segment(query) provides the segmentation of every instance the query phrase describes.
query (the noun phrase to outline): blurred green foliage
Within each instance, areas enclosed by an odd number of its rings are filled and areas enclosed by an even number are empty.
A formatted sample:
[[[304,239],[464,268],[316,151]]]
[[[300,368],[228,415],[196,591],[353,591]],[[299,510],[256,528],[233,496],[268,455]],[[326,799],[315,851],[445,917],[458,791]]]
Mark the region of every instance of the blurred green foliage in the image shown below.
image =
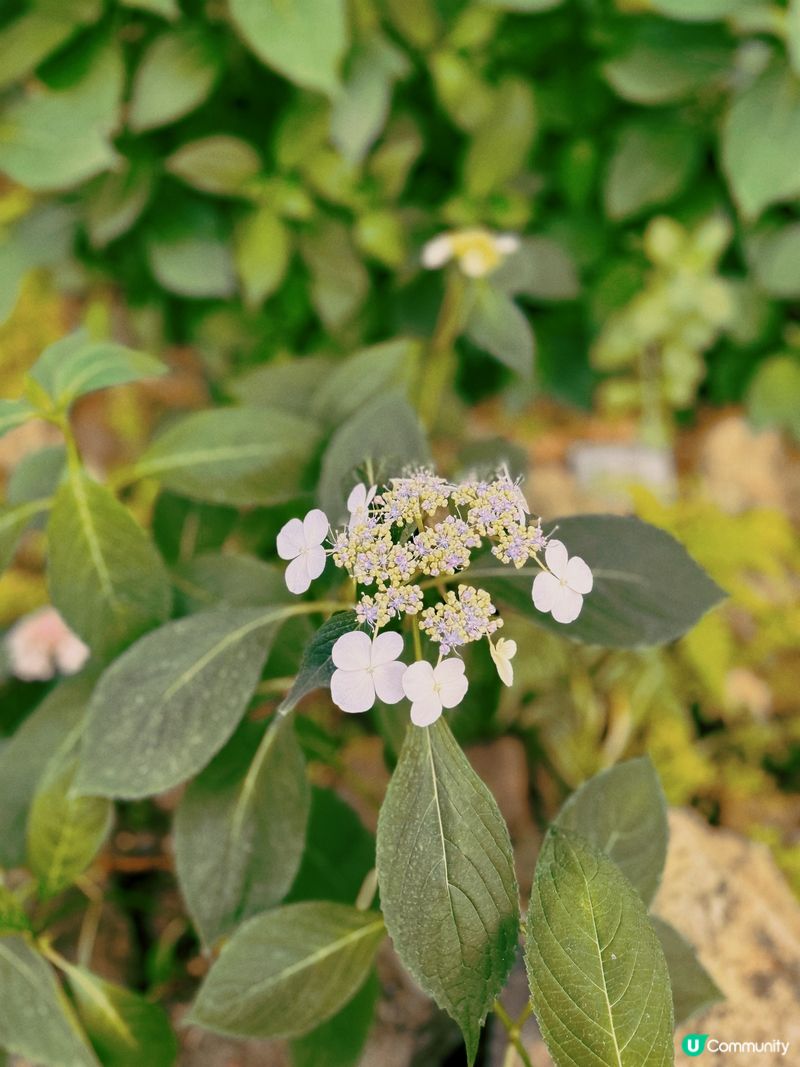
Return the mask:
[[[27,0],[0,15],[0,168],[13,182],[2,201],[6,240],[0,247],[1,315],[11,311],[22,277],[35,266],[55,270],[62,286],[82,291],[110,278],[121,288],[141,343],[188,342],[200,344],[213,377],[279,355],[345,351],[401,333],[429,336],[438,305],[437,281],[419,277],[422,242],[441,230],[480,226],[535,238],[507,267],[536,335],[539,384],[565,399],[587,404],[597,377],[586,355],[610,324],[636,313],[644,335],[665,340],[656,320],[683,313],[648,283],[651,307],[635,306],[653,255],[644,237],[650,217],[664,213],[696,235],[711,216],[727,220],[732,240],[717,247],[730,306],[696,336],[666,339],[660,397],[667,407],[688,408],[703,378],[709,398],[723,403],[742,396],[762,356],[796,359],[797,337],[789,327],[800,297],[800,23],[796,3],[714,0],[299,0],[285,7],[255,0]],[[780,369],[754,394],[757,421],[787,423],[773,381]],[[503,380],[488,372],[467,386],[470,398]],[[484,334],[461,341],[465,363]],[[611,393],[622,404],[626,386],[612,378]]]

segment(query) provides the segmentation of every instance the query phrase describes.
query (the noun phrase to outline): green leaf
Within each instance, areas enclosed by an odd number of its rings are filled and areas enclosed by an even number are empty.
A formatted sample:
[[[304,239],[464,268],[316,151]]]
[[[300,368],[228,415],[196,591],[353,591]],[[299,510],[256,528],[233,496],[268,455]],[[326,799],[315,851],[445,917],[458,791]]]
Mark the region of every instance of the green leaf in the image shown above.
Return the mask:
[[[555,827],[549,831],[538,860],[527,920],[526,962],[534,1011],[556,1067],[572,1067],[579,1062],[612,1067],[665,1067],[674,1063],[672,1001],[666,961],[641,899],[613,862],[578,835]]]
[[[4,935],[10,932],[21,932],[30,930],[30,922],[17,896],[8,889],[0,879],[0,935]]]
[[[666,857],[669,832],[665,797],[657,774],[649,757],[642,757],[619,764],[595,776],[581,786],[567,801],[561,810],[556,821],[561,829],[574,831],[613,860],[641,896],[646,905],[650,904],[660,883]]]
[[[25,400],[17,400],[1,399],[0,404],[0,438],[6,433],[22,425],[30,419],[36,416],[36,410]]]
[[[0,987],[4,991],[0,1012],[0,1048],[39,1064],[55,1067],[97,1067],[97,1061],[72,1020],[69,1006],[60,989],[49,966],[21,935],[0,937]]]
[[[188,614],[222,603],[236,607],[251,607],[275,605],[292,599],[285,585],[283,568],[262,561],[254,557],[225,552],[221,553],[203,553],[183,563],[178,563],[174,569],[173,580],[181,600],[181,613]]]
[[[800,2],[796,0],[789,0],[786,17],[787,49],[792,70],[796,75],[800,75]]]
[[[298,673],[292,686],[278,709],[279,713],[285,715],[292,711],[307,694],[319,688],[328,687],[334,668],[331,656],[333,646],[342,635],[356,629],[358,625],[354,611],[342,611],[336,613],[319,628],[305,649]]]
[[[48,764],[59,753],[66,753],[73,747],[87,709],[94,682],[92,676],[85,674],[62,681],[49,693],[21,725],[13,736],[0,750],[0,866],[13,867],[22,866],[25,858],[26,828],[29,807]]]
[[[510,297],[487,280],[475,285],[473,300],[466,323],[465,332],[470,341],[524,378],[530,379],[533,369],[535,346],[534,335],[526,316]]]
[[[517,176],[525,168],[536,130],[536,116],[531,86],[522,79],[508,78],[497,90],[493,106],[487,117],[477,128],[470,144],[464,164],[464,182],[467,193],[474,197],[485,197]]]
[[[374,971],[360,990],[345,1007],[328,1021],[291,1043],[291,1057],[292,1067],[357,1067],[374,1019],[376,1006],[380,992],[380,986]]]
[[[158,793],[183,782],[205,766],[232,735],[256,687],[276,629],[294,610],[290,607],[267,610],[223,607],[169,623],[136,642],[103,675],[92,697],[76,787],[83,793],[133,799]]]
[[[360,258],[355,252],[348,227],[336,220],[331,219],[304,236],[300,246],[303,258],[312,277],[311,293],[315,309],[326,327],[335,332],[351,321],[363,303],[369,290],[369,276]]]
[[[261,60],[301,87],[320,91],[332,96],[340,88],[340,68],[348,43],[347,15],[344,0],[292,0],[291,4],[271,0],[230,0],[230,16],[246,43]]]
[[[504,10],[520,12],[538,12],[547,11],[559,6],[565,1],[563,0],[484,0],[487,6],[497,8]]]
[[[110,139],[119,124],[119,113],[124,77],[124,65],[121,51],[116,44],[110,43],[96,49],[86,72],[77,83],[59,91],[41,91],[16,98],[5,108],[0,136],[0,170],[27,188],[40,193],[71,188],[113,166],[118,158]]]
[[[97,185],[85,206],[85,223],[91,245],[95,249],[102,249],[129,231],[139,219],[150,201],[155,185],[154,172],[149,160],[124,160],[124,165],[99,179]]]
[[[658,937],[667,962],[672,988],[675,1024],[680,1025],[693,1015],[724,999],[723,994],[697,958],[695,951],[686,939],[668,923],[656,916],[649,917]]]
[[[513,296],[523,295],[538,301],[574,300],[579,294],[580,284],[576,265],[572,257],[560,242],[545,236],[523,238],[518,251],[507,257],[498,269],[491,274],[491,285]]]
[[[781,299],[793,299],[800,296],[800,223],[793,223],[772,231],[755,235],[747,242],[747,250],[754,274],[761,289],[771,296]]]
[[[73,207],[58,203],[45,203],[25,214],[13,226],[9,226],[0,245],[0,323],[5,322],[15,306],[22,282],[28,271],[36,268],[57,266],[70,257],[75,229],[75,213]]]
[[[800,82],[792,73],[785,62],[779,60],[774,62],[753,82],[736,95],[722,131],[722,164],[734,198],[743,217],[748,220],[756,219],[769,204],[794,199],[800,192]]]
[[[169,580],[164,564],[149,538],[123,505],[104,487],[77,471],[61,487],[56,496],[48,525],[48,581],[52,600],[71,628],[100,656],[110,655],[168,616],[171,603]]]
[[[301,475],[310,460],[317,443],[318,431],[311,422],[281,411],[258,408],[224,408],[190,414],[173,423],[148,448],[135,468],[137,477],[157,477],[164,487],[196,500],[239,506],[275,503],[290,499],[297,494]]]
[[[148,46],[135,73],[129,115],[130,127],[138,133],[174,122],[202,104],[212,91],[221,71],[221,59],[214,42],[192,26],[164,32]]]
[[[33,452],[27,453],[15,466],[9,478],[6,493],[7,504],[15,506],[37,502],[37,507],[56,492],[63,477],[66,463],[65,447],[59,445],[45,447]]]
[[[800,441],[800,362],[794,355],[771,357],[760,364],[747,390],[746,399],[748,417],[755,429],[774,428],[785,429]]]
[[[7,24],[0,33],[0,90],[4,90],[28,75],[49,55],[61,46],[76,30],[78,22],[66,13],[60,18],[57,13],[41,12],[34,8]]]
[[[687,125],[660,121],[634,120],[621,127],[613,153],[609,160],[604,189],[605,208],[610,218],[618,220],[634,216],[647,208],[670,201],[686,188],[696,168],[700,146],[696,132]]]
[[[354,477],[354,471],[368,461],[372,461],[375,480],[390,476],[407,465],[426,462],[429,458],[428,446],[416,413],[401,393],[390,391],[355,414],[338,428],[332,437],[324,455],[318,493],[319,504],[334,524],[344,515],[346,498],[358,478]],[[391,433],[387,435],[387,427],[391,427]]]
[[[157,282],[165,289],[180,296],[196,299],[231,298],[236,290],[236,278],[232,250],[228,237],[214,219],[209,218],[206,225],[194,227],[191,221],[178,218],[176,226],[170,221],[168,225],[154,228],[148,236],[146,247],[148,263]]]
[[[20,539],[25,531],[36,516],[45,513],[50,507],[50,499],[40,499],[14,506],[0,506],[0,572],[6,569],[13,560]]]
[[[221,1034],[265,1038],[299,1036],[332,1017],[356,994],[366,980],[385,929],[379,914],[325,901],[295,903],[263,914],[245,922],[228,942],[201,987],[188,1021]]]
[[[314,396],[310,407],[311,413],[329,425],[338,425],[348,418],[355,415],[375,397],[407,382],[420,355],[420,347],[418,342],[405,338],[398,338],[359,350],[337,365],[333,371],[322,383]]]
[[[505,823],[491,794],[470,765],[443,718],[430,727],[409,729],[379,816],[377,840],[377,864],[383,912],[397,955],[424,991],[454,1018],[464,1034],[469,1064],[474,1063],[481,1027],[491,1004],[505,984],[515,958],[519,925],[519,906],[512,848]]]
[[[286,895],[297,873],[302,855],[310,802],[304,759],[296,739],[292,721],[276,716],[265,733],[248,722],[188,788],[177,811],[175,821],[175,852],[178,879],[190,914],[206,946],[232,931],[242,920],[271,908]]]
[[[178,0],[121,0],[122,4],[127,7],[147,11],[160,16],[170,21],[178,19],[181,13]]]
[[[68,966],[64,968],[74,998],[78,1017],[104,1067],[172,1067],[177,1058],[178,1044],[166,1013],[162,1008],[136,993],[105,980],[82,967]]]
[[[348,161],[360,164],[383,129],[389,113],[393,81],[407,71],[406,55],[377,35],[355,51],[350,63],[347,78],[341,92],[336,95],[331,114],[331,139]]]
[[[159,360],[116,343],[107,341],[93,341],[85,330],[80,330],[48,346],[42,353],[30,371],[30,377],[48,393],[58,408],[66,409],[79,397],[94,391],[162,375],[168,369]]]
[[[558,537],[567,547],[570,555],[581,556],[593,570],[594,588],[585,598],[579,618],[565,627],[533,607],[531,596],[532,581],[539,569],[530,566],[514,572],[507,568],[475,566],[466,576],[477,579],[499,599],[532,618],[535,622],[554,633],[590,644],[608,647],[635,648],[668,643],[687,631],[725,595],[671,535],[634,517],[607,515],[586,515],[557,520]]]
[[[367,830],[353,809],[331,790],[314,787],[312,791],[311,806],[302,863],[285,902],[325,899],[345,904],[355,900],[367,874],[375,867],[375,843],[373,835]]]
[[[104,798],[79,796],[72,792],[78,757],[74,754],[71,759],[55,757],[46,769],[32,801],[27,826],[27,864],[38,880],[40,898],[46,899],[67,889],[90,864],[105,841],[110,829],[113,812],[112,804]]]
[[[333,365],[331,361],[323,357],[311,356],[284,362],[273,361],[265,365],[256,367],[236,378],[228,386],[228,392],[243,405],[275,408],[304,416],[309,410],[312,398],[330,374]]]
[[[192,187],[204,192],[225,196],[238,196],[244,194],[245,185],[261,171],[261,158],[253,146],[240,138],[225,134],[215,134],[185,143],[166,158],[164,166],[168,171]]]
[[[292,250],[290,232],[282,220],[269,205],[259,207],[239,221],[235,233],[235,263],[245,302],[249,307],[257,308],[280,287],[287,270]]]
[[[723,19],[735,15],[737,11],[759,2],[759,0],[649,0],[649,5],[652,10],[668,17],[690,21],[711,21]]]

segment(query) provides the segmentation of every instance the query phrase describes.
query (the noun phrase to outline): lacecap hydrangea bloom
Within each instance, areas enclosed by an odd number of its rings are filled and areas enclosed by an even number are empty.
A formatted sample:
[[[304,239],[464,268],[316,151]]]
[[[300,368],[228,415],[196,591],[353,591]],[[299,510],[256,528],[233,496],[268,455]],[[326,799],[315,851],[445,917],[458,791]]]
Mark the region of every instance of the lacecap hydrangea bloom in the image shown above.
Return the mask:
[[[286,573],[287,588],[296,593],[306,592],[312,580],[322,574],[328,558],[349,575],[355,589],[354,613],[358,628],[338,638],[332,649],[331,695],[335,704],[348,713],[369,711],[377,699],[393,705],[406,697],[411,703],[411,719],[416,725],[427,726],[463,700],[469,687],[461,654],[463,646],[486,639],[501,682],[512,685],[516,642],[495,636],[504,623],[488,591],[469,581],[469,568],[475,554],[489,550],[501,564],[520,571],[527,563],[538,570],[530,586],[534,606],[563,624],[576,620],[593,585],[592,571],[582,558],[570,555],[562,542],[544,534],[540,520],[533,521],[521,486],[504,468],[488,479],[471,478],[454,485],[425,467],[404,472],[384,486],[356,484],[347,500],[349,519],[343,527],[332,531],[326,514],[315,508],[302,519],[292,518],[278,534],[278,554],[289,562]],[[407,647],[402,631],[412,636],[416,662],[408,664],[401,659]]]

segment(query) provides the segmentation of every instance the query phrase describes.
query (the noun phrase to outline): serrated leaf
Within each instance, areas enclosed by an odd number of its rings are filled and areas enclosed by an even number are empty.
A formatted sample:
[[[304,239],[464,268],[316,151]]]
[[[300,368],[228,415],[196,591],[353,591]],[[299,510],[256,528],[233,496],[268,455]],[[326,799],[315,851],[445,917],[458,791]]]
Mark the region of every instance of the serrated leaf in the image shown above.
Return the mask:
[[[70,1009],[48,964],[21,935],[0,937],[0,987],[4,991],[0,1006],[0,1048],[37,1063],[55,1067],[98,1067],[98,1062],[78,1031],[70,1016]]]
[[[316,447],[318,432],[313,423],[277,409],[243,408],[225,408],[188,414],[167,428],[147,449],[134,469],[137,477],[155,477],[168,489],[197,500],[235,505],[272,504],[290,499],[300,489],[299,480]]]
[[[693,947],[673,926],[653,914],[650,919],[661,944],[667,962],[672,988],[675,1023],[677,1027],[693,1015],[725,999],[723,994],[698,959]]]
[[[344,1008],[329,1020],[302,1037],[291,1042],[291,1057],[292,1067],[357,1067],[374,1019],[376,1005],[380,992],[380,985],[373,971],[360,990]]]
[[[528,914],[525,956],[534,1011],[556,1067],[568,1067],[587,1062],[605,1067],[665,1067],[674,1063],[672,999],[665,957],[640,897],[612,861],[577,834],[553,826],[547,836],[537,863]]]
[[[12,400],[2,399],[0,403],[0,438],[6,433],[22,425],[36,415],[35,409],[25,400]]]
[[[27,828],[27,864],[38,880],[40,898],[45,899],[66,890],[89,865],[102,846],[110,830],[113,811],[111,803],[104,798],[79,796],[72,791],[77,765],[77,756],[74,752],[71,758],[54,757],[46,769],[31,803]]]
[[[0,750],[0,866],[14,867],[22,866],[25,858],[26,824],[29,808],[47,764],[59,753],[68,751],[74,744],[89,702],[94,680],[89,674],[63,680],[47,695]]]
[[[320,627],[304,650],[302,660],[294,683],[279,707],[278,712],[284,716],[292,711],[305,696],[316,689],[329,686],[334,667],[331,655],[333,646],[342,635],[356,629],[358,625],[354,611],[343,611],[336,613]]]
[[[526,316],[509,296],[489,282],[484,282],[476,286],[465,330],[470,341],[524,378],[528,379],[532,376],[535,348],[534,334]]]
[[[204,192],[225,196],[237,196],[242,194],[247,183],[261,171],[261,158],[253,146],[240,138],[225,134],[207,136],[183,144],[167,157],[164,164],[167,170],[190,186]]]
[[[353,809],[331,790],[314,787],[312,791],[311,806],[302,861],[286,902],[323,899],[344,903],[354,902],[367,874],[375,867],[375,843],[373,835],[367,830]]]
[[[68,966],[64,968],[74,999],[78,1017],[104,1067],[172,1067],[177,1058],[178,1043],[167,1016],[162,1008],[134,992],[105,980],[82,967]]]
[[[265,609],[221,607],[169,623],[144,637],[124,653],[101,677],[90,704],[76,788],[87,794],[131,798],[156,794],[179,784],[203,768],[232,735],[257,684],[278,624],[293,613],[293,606],[286,608]]]
[[[311,405],[311,413],[323,420],[329,425],[337,425],[360,411],[373,397],[402,384],[409,379],[420,353],[419,342],[406,338],[398,338],[359,350],[335,366],[331,374],[323,381],[314,395]]]
[[[516,954],[519,921],[519,903],[512,848],[505,823],[491,794],[470,765],[443,718],[430,727],[409,729],[379,816],[377,843],[377,866],[384,917],[397,954],[420,986],[457,1022],[465,1037],[469,1064],[474,1063],[482,1022],[508,977]]]
[[[636,518],[610,515],[585,515],[555,520],[557,536],[567,547],[570,555],[581,556],[591,567],[594,577],[593,591],[584,598],[581,614],[575,622],[563,626],[534,608],[531,597],[532,580],[540,569],[526,566],[518,571],[477,564],[464,577],[477,579],[501,601],[528,615],[538,624],[558,635],[605,647],[632,648],[663,644],[685,634],[704,614],[722,600],[725,594],[672,536]]]
[[[559,828],[576,832],[613,860],[640,894],[647,905],[651,902],[660,883],[666,856],[669,833],[666,802],[658,776],[649,757],[643,757],[627,761],[600,773],[583,784],[564,804],[556,821]]]
[[[149,45],[135,71],[129,117],[131,129],[141,132],[174,122],[199,106],[211,92],[221,72],[221,60],[214,43],[193,27],[165,31]]]
[[[51,503],[49,499],[43,499],[24,503],[14,506],[0,506],[0,572],[6,569],[13,560],[19,541],[24,532],[34,519],[48,510]]]
[[[301,902],[281,907],[245,922],[225,946],[204,982],[189,1016],[191,1022],[222,1034],[266,1038],[300,1036],[333,1016],[356,994],[366,980],[376,952],[386,930],[379,915],[332,902]]]
[[[191,916],[206,946],[232,931],[242,920],[276,905],[286,894],[299,870],[311,797],[303,758],[291,721],[277,717],[264,732],[248,722],[187,789],[175,816],[175,850],[178,880]]]
[[[94,391],[163,375],[167,370],[166,366],[155,358],[110,341],[93,341],[85,330],[80,330],[46,347],[31,369],[30,378],[43,388],[59,408],[66,409],[79,397]]]
[[[143,530],[107,489],[79,472],[73,472],[57,493],[48,525],[48,580],[52,601],[72,629],[100,656],[109,655],[167,617],[171,602],[169,579],[161,558]]]
[[[298,85],[333,95],[339,88],[340,67],[348,42],[347,16],[344,0],[294,0],[290,3],[278,3],[273,0],[230,0],[230,14],[233,22],[248,45],[261,60]]]

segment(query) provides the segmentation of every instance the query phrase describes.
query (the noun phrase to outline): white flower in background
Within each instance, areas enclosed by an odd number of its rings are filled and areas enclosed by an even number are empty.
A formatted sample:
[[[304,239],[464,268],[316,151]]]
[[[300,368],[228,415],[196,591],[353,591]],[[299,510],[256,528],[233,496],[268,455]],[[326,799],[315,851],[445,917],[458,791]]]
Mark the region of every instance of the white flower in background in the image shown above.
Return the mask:
[[[55,608],[47,606],[21,619],[8,633],[6,642],[12,673],[18,678],[25,681],[45,681],[53,678],[56,673],[73,674],[81,670],[89,657],[91,651],[69,628]]]
[[[545,561],[549,571],[538,574],[534,580],[532,590],[533,603],[538,610],[551,613],[555,621],[562,623],[569,623],[575,620],[581,612],[584,596],[590,592],[593,586],[593,577],[590,568],[582,558],[577,556],[570,558],[564,544],[557,540],[550,540],[545,551]]]
[[[513,686],[514,673],[511,661],[517,652],[517,643],[513,640],[500,637],[495,643],[489,640],[490,653],[501,681],[508,687]]]
[[[348,527],[352,530],[355,526],[365,523],[369,516],[369,507],[376,494],[377,486],[368,487],[364,484],[359,482],[353,489],[347,499],[347,506],[350,516]]]
[[[460,704],[469,689],[463,661],[456,658],[449,658],[441,661],[435,668],[426,661],[418,661],[408,667],[402,677],[402,688],[407,698],[412,701],[411,718],[414,724],[421,727],[430,725],[439,718],[444,708],[453,708]]]
[[[463,274],[473,278],[484,277],[499,267],[506,256],[518,250],[520,246],[520,239],[514,234],[495,234],[488,230],[480,228],[474,228],[437,235],[424,245],[421,254],[421,261],[424,267],[431,270],[439,269],[454,258]]]
[[[331,679],[331,693],[334,703],[345,712],[354,713],[365,712],[373,706],[376,697],[388,704],[398,703],[403,697],[402,679],[407,665],[397,661],[403,650],[403,637],[397,632],[385,632],[372,639],[363,631],[352,631],[340,637],[333,646],[332,659],[336,668]]]
[[[322,574],[326,561],[326,553],[322,545],[329,532],[329,523],[326,514],[318,509],[312,509],[303,520],[292,518],[281,529],[277,537],[277,550],[280,558],[291,561],[286,569],[285,578],[286,584],[291,593],[300,594],[306,592],[312,581]]]

